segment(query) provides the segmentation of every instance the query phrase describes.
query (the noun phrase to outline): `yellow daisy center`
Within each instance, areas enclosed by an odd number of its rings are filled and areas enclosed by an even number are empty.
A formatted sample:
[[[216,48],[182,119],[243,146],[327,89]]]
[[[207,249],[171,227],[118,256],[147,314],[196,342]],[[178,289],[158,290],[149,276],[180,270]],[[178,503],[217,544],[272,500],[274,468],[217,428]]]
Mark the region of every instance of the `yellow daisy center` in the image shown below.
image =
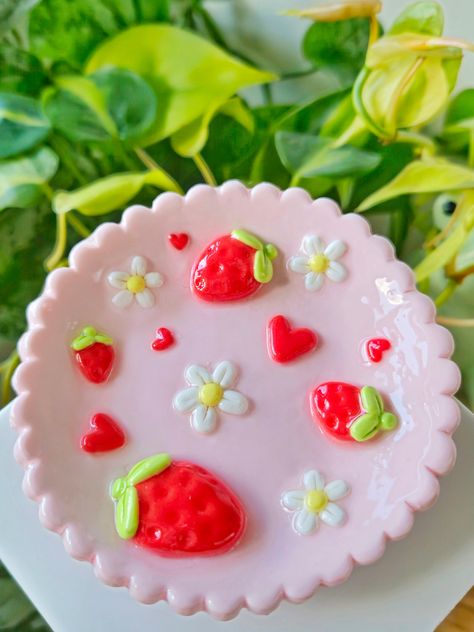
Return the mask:
[[[330,263],[328,258],[322,253],[319,253],[312,256],[309,260],[309,265],[312,272],[317,273],[324,273],[327,269]]]
[[[222,398],[224,390],[220,384],[212,382],[204,385],[200,388],[199,393],[199,399],[201,403],[205,406],[210,407],[214,407],[218,405]]]
[[[142,292],[146,287],[146,283],[144,277],[139,275],[133,275],[128,278],[126,285],[128,291],[135,294]]]
[[[319,513],[325,508],[328,503],[328,498],[326,493],[322,490],[310,490],[305,496],[304,500],[305,506],[307,510],[315,513]]]

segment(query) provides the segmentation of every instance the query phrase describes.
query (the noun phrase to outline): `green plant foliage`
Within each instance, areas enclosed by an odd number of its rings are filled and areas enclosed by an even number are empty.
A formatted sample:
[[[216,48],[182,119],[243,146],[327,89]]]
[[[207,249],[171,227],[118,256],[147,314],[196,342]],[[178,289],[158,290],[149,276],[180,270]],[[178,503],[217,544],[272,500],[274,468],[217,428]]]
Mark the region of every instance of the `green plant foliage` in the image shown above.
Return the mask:
[[[30,149],[45,139],[50,132],[50,125],[41,108],[40,104],[31,97],[9,93],[0,93],[0,158],[6,158]]]
[[[340,73],[344,73],[353,78],[363,66],[368,43],[369,31],[369,21],[363,17],[332,22],[315,22],[307,31],[303,41],[303,53],[306,58],[313,63],[316,68],[326,68]]]
[[[423,1],[414,3],[405,8],[395,21],[388,32],[389,36],[407,32],[438,36],[443,33],[444,21],[444,17],[442,8],[437,2],[427,1]]]
[[[48,147],[43,147],[29,155],[7,161],[0,161],[0,211],[8,207],[19,208],[26,208],[34,205],[42,194],[44,185],[53,177],[57,170],[59,162],[58,156]]]
[[[380,163],[380,157],[377,153],[365,151],[349,145],[335,147],[332,139],[303,134],[290,133],[281,131],[276,134],[276,147],[281,160],[287,169],[298,179],[319,176],[334,178],[356,177],[372,171]]]
[[[129,29],[106,42],[94,52],[86,67],[87,73],[93,73],[102,68],[111,65],[133,71],[147,80],[153,88],[159,105],[154,123],[146,138],[146,146],[174,134],[175,148],[183,155],[192,155],[201,149],[206,140],[209,121],[223,104],[238,90],[251,85],[272,81],[276,78],[273,74],[255,69],[237,60],[203,39],[175,27],[166,25],[145,25]],[[186,51],[186,63],[181,51]]]
[[[8,92],[36,96],[46,80],[46,76],[41,63],[37,57],[26,51],[17,48],[10,44],[3,43],[0,47],[0,92]]]
[[[166,173],[158,168],[148,172],[129,173],[117,174],[100,179],[73,192],[58,191],[53,198],[53,210],[59,215],[75,209],[86,215],[102,215],[123,206],[138,193],[143,186],[148,184],[166,190],[178,192],[175,182],[169,178]]]

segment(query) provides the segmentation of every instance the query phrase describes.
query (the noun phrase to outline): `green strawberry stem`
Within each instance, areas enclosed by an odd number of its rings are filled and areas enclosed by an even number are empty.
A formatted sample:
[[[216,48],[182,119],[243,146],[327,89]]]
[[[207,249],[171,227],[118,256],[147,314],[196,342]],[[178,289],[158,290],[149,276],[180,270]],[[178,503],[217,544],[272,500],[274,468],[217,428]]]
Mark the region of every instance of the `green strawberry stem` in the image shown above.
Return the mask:
[[[354,423],[350,426],[350,433],[353,439],[359,442],[367,441],[376,435],[381,430],[391,430],[395,428],[398,422],[397,418],[393,413],[384,411],[384,406],[383,401],[378,391],[374,387],[368,386],[363,386],[360,392],[361,403],[365,413],[358,417]]]
[[[84,328],[79,336],[75,338],[71,344],[71,346],[75,351],[79,351],[84,349],[88,347],[97,342],[107,345],[112,345],[114,341],[110,337],[103,333],[97,332],[95,328],[91,326],[88,326]]]
[[[110,494],[113,500],[117,502],[115,512],[115,525],[119,536],[123,539],[130,539],[135,535],[139,524],[139,507],[138,494],[135,486],[140,483],[158,474],[167,468],[171,463],[171,458],[169,454],[165,453],[161,453],[144,459],[140,461],[131,468],[126,476],[115,479],[112,484]]]
[[[273,244],[265,244],[252,234],[240,229],[232,231],[231,236],[252,248],[256,251],[254,259],[254,266],[253,270],[254,278],[260,283],[264,284],[270,282],[273,276],[273,267],[271,262],[277,257],[278,251]]]

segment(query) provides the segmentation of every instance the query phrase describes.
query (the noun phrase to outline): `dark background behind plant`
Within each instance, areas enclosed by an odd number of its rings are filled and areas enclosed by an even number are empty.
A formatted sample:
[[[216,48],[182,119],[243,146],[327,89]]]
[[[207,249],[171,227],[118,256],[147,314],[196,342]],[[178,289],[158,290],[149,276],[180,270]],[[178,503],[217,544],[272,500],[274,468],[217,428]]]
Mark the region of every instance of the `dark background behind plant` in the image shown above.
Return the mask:
[[[357,209],[392,240],[399,255],[415,269],[420,288],[436,300],[444,323],[451,326],[458,343],[457,359],[463,371],[462,397],[468,403],[474,400],[473,327],[474,297],[474,88],[452,97],[463,53],[473,47],[452,38],[443,39],[443,14],[437,2],[417,2],[384,31],[377,21],[377,2],[351,19],[342,19],[329,9],[307,12],[308,28],[301,45],[307,68],[277,76],[278,68],[262,69],[239,48],[232,49],[202,0],[0,0],[0,345],[2,405],[11,398],[10,379],[18,361],[14,346],[25,327],[25,307],[40,293],[47,271],[66,264],[69,250],[103,221],[119,221],[123,209],[132,201],[149,205],[160,190],[185,191],[202,180],[212,185],[234,177],[251,186],[265,179],[281,187],[303,185],[313,196],[330,195],[347,211]],[[4,572],[0,577],[0,629],[41,630],[41,620]],[[312,98],[275,103],[276,84],[323,70],[329,78]],[[249,85],[260,94],[249,103],[241,94]]]

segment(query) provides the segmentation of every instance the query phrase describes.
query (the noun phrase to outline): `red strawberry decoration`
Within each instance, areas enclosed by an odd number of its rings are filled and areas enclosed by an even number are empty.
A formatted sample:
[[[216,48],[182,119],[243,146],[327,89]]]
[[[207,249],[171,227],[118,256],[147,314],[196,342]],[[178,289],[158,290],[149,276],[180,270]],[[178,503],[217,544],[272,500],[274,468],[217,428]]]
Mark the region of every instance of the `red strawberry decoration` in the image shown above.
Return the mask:
[[[123,446],[125,442],[125,434],[119,425],[112,418],[105,414],[101,413],[94,414],[90,421],[90,430],[81,437],[81,448],[86,452],[91,453],[111,451],[119,448]]]
[[[168,235],[168,239],[170,243],[175,249],[179,251],[185,248],[189,241],[189,236],[185,233],[172,233]]]
[[[277,256],[278,250],[271,244],[264,244],[255,236],[243,230],[234,230],[231,234],[220,237],[207,246],[200,256],[191,273],[191,284],[197,296],[204,300],[212,302],[220,302],[238,300],[249,296],[258,290],[261,285],[271,281],[273,274],[272,260]]]
[[[306,328],[292,329],[288,320],[283,315],[279,315],[272,318],[267,325],[267,344],[270,357],[275,361],[281,363],[285,363],[293,360],[315,348],[317,344],[317,335],[311,330]]]
[[[172,332],[167,328],[163,327],[156,330],[156,337],[152,344],[152,349],[158,351],[162,351],[173,345],[175,340]]]
[[[397,417],[392,413],[385,411],[383,401],[377,390],[370,386],[357,387],[353,385],[341,382],[327,382],[318,386],[312,391],[310,399],[312,416],[317,420],[324,431],[333,437],[341,440],[362,442],[372,438],[380,431],[394,429],[398,422]]]
[[[365,348],[368,357],[372,362],[377,363],[382,360],[383,352],[388,350],[391,348],[391,344],[389,340],[385,338],[372,338],[366,342]]]
[[[234,547],[241,538],[245,528],[246,516],[239,500],[228,487],[207,470],[190,462],[180,461],[173,462],[169,454],[159,454],[140,461],[125,476],[114,481],[111,488],[111,496],[116,502],[115,522],[118,534],[124,539],[133,539],[136,544],[150,549],[164,556],[207,555],[222,553]]]
[[[88,381],[95,383],[101,383],[107,380],[111,372],[113,365],[115,356],[112,339],[106,335],[98,332],[92,326],[86,326],[81,333],[70,345],[75,352],[75,359],[81,371]]]

